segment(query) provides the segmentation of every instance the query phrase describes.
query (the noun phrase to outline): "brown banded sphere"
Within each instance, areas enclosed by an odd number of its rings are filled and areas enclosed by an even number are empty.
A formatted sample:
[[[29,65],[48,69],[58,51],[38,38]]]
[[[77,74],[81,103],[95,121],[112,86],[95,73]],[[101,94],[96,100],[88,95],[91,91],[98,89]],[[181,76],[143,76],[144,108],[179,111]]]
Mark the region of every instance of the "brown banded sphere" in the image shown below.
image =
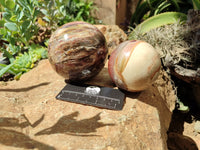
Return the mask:
[[[70,81],[75,82],[84,81],[98,74],[104,66],[107,56],[108,51],[105,38],[103,34],[94,26],[88,23],[79,21],[75,22],[68,23],[58,28],[52,35],[49,41],[48,54],[49,61],[56,72],[70,82]]]

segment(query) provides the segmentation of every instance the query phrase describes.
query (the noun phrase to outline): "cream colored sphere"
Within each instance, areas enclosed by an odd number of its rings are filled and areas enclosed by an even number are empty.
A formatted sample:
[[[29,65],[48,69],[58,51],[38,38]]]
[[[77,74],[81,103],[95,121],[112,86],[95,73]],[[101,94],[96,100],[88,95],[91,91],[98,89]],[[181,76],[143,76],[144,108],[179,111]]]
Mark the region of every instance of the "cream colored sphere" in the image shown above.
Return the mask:
[[[146,42],[137,40],[132,40],[134,41],[127,41],[120,44],[113,52],[110,56],[108,70],[109,68],[109,73],[113,81],[118,87],[126,90],[135,92],[136,91],[141,91],[147,88],[157,79],[161,66],[160,56],[153,46]]]

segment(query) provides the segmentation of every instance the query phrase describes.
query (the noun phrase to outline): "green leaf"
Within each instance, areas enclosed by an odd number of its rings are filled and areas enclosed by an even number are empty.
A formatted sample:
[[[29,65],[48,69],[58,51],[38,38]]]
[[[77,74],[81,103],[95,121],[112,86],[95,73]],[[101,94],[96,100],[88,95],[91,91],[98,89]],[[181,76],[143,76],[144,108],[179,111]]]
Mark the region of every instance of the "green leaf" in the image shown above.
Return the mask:
[[[0,4],[4,7],[7,6],[5,4],[5,0],[0,0]]]
[[[33,13],[33,16],[32,17],[34,21],[38,18],[37,17],[41,12],[39,10],[35,9]]]
[[[0,27],[4,27],[5,21],[6,20],[0,20]]]
[[[15,3],[14,0],[0,0],[0,3],[3,7],[8,9],[11,10],[15,7]]]
[[[13,65],[11,68],[10,67],[8,71],[7,69],[7,73],[9,73],[15,75],[18,73],[17,71],[13,69]],[[0,64],[0,70],[6,67],[8,65],[4,64]]]
[[[27,4],[25,0],[19,0],[16,2],[20,5],[22,5],[20,6],[27,9]]]
[[[164,12],[166,13],[162,13],[155,16],[151,17],[144,21],[135,28],[135,30],[142,32],[140,33],[145,33],[151,30],[152,29],[168,24],[170,24],[174,23],[178,21],[182,21],[182,22],[186,21],[187,17],[186,14],[178,12]]]
[[[15,64],[11,64],[7,65],[0,70],[0,77],[1,77]],[[1,63],[1,65],[2,65],[2,64]],[[4,64],[3,63],[3,65],[4,65]]]
[[[10,19],[12,16],[11,12],[7,11],[9,12],[4,12],[3,14],[3,18],[8,21],[10,21]]]
[[[17,21],[17,17],[18,16],[14,15],[9,19],[13,22],[16,22]]]
[[[9,37],[8,38],[9,45],[15,45],[16,44],[16,40],[15,39],[12,35]]]
[[[45,9],[41,9],[40,11],[46,16],[48,16],[48,11]]]
[[[15,2],[12,0],[5,0],[5,2],[6,8],[10,9],[10,10],[14,8],[15,6]]]
[[[200,1],[198,0],[192,0],[193,6],[194,9],[199,10],[200,10]]]
[[[166,1],[165,1],[161,3],[157,8],[154,13],[154,15],[158,15],[160,13],[165,9],[171,5],[172,4]]]
[[[43,17],[43,20],[49,22],[50,22],[49,18],[45,17]]]
[[[131,18],[130,24],[133,25],[133,24],[137,24],[141,21],[142,17],[149,11],[149,8],[150,10],[148,2],[144,1],[145,2],[141,3],[142,0],[140,0],[138,3],[137,8],[136,6],[136,11],[134,13]]]
[[[3,25],[8,29],[12,31],[17,31],[18,29],[16,24],[11,22],[8,22]]]
[[[14,79],[17,80],[19,80],[22,74],[22,72],[20,72],[16,75],[15,75]]]
[[[11,37],[12,41],[13,39],[12,43],[13,42],[11,45],[11,41],[7,46],[7,50],[6,51],[10,53],[11,56],[7,56],[9,59],[10,60],[10,58],[13,58],[13,55],[18,54],[20,51],[21,50],[19,45],[15,45],[15,41],[16,42],[14,38]],[[12,61],[10,61],[10,62],[11,62]]]
[[[7,33],[7,29],[3,28],[0,28],[0,34],[2,35],[6,35]]]
[[[18,18],[18,22],[23,18],[24,14],[24,10],[22,10],[19,14],[17,20]]]
[[[24,37],[26,38],[26,42],[27,42],[31,39],[34,34],[30,31],[32,30],[27,30],[27,32],[25,32]],[[25,44],[26,44],[26,43],[25,42]],[[28,44],[29,43],[27,43],[27,44]]]
[[[27,20],[23,22],[21,27],[22,29],[22,33],[25,33],[30,26],[31,22],[30,20]]]
[[[20,13],[21,10],[19,5],[17,3],[16,6],[14,10],[13,10],[15,13],[16,14]]]

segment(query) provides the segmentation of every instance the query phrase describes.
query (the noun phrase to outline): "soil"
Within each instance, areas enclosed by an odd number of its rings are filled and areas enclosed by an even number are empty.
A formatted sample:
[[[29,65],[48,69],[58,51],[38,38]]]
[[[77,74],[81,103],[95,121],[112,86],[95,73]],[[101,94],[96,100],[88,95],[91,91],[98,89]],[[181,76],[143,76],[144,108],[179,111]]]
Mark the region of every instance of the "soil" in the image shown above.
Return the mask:
[[[5,82],[14,80],[14,75],[7,73],[5,73],[1,78],[0,76],[0,81],[1,81]]]

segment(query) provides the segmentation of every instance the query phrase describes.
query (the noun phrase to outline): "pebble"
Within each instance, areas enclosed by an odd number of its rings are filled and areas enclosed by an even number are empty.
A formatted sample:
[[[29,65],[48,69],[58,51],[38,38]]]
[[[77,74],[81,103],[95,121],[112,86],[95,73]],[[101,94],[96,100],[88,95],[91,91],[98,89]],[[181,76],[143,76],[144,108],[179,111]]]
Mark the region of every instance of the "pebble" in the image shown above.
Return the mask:
[[[196,121],[194,125],[194,130],[196,133],[200,133],[200,121]]]

